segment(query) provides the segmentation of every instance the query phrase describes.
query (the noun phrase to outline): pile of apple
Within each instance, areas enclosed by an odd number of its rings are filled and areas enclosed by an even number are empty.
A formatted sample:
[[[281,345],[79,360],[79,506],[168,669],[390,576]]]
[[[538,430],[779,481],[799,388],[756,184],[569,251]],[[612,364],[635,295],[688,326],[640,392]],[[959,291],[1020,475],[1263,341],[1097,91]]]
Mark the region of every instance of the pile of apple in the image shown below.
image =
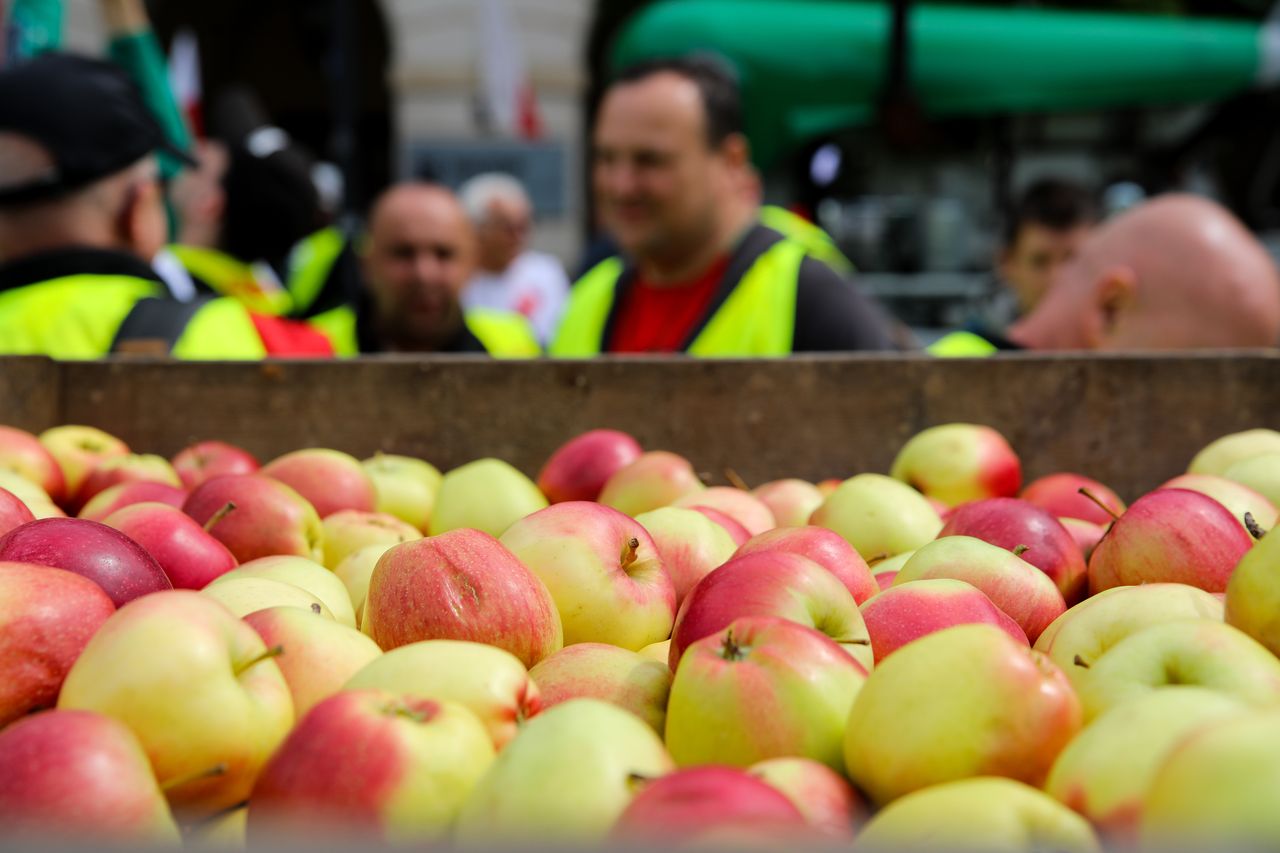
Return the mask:
[[[1213,441],[1182,475],[1128,505],[1104,484],[1075,473],[1050,474],[1025,486],[1015,451],[990,427],[955,423],[924,430],[902,447],[888,476],[863,472],[846,480],[707,487],[688,460],[608,429],[581,434],[553,453],[535,482],[501,460],[481,459],[443,474],[422,460],[384,454],[362,461],[332,449],[300,449],[261,466],[246,450],[210,440],[164,460],[87,426],[59,426],[40,435],[0,426],[0,833],[158,844],[190,840],[238,845],[311,836],[467,844],[629,841],[796,844],[1094,850],[1101,844],[1280,843],[1280,534],[1268,535],[1280,504],[1280,432],[1254,430]]]

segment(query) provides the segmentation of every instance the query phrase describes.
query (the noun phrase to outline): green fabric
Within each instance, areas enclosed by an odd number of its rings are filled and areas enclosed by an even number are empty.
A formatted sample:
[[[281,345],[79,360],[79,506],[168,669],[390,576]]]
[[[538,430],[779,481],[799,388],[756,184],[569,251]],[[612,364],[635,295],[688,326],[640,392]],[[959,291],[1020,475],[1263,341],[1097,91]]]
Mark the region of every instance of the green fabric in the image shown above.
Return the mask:
[[[279,316],[286,314],[290,308],[289,295],[274,282],[264,282],[259,276],[253,266],[219,250],[208,248],[175,244],[167,247],[187,271],[201,280],[221,296],[228,296],[242,303],[250,310],[258,313]]]
[[[308,318],[307,323],[327,337],[333,347],[335,354],[340,357],[351,357],[359,355],[356,314],[353,308],[343,305]]]
[[[983,337],[967,331],[959,331],[950,333],[926,347],[926,351],[931,355],[939,357],[985,357],[993,354],[998,351],[997,347]]]
[[[151,30],[112,37],[108,45],[108,55],[111,60],[126,70],[139,86],[149,109],[160,124],[169,142],[180,151],[192,151],[192,139],[184,117],[175,99],[169,84],[166,61],[157,39]],[[179,173],[186,166],[173,156],[160,152],[158,156],[162,176],[167,179]]]
[[[5,36],[6,62],[11,63],[31,58],[42,53],[60,49],[62,44],[64,11],[62,0],[11,0]]]
[[[849,276],[855,272],[854,266],[841,251],[831,237],[819,226],[784,208],[773,205],[763,205],[759,214],[761,223],[802,244],[810,255],[823,262],[842,275]]]
[[[285,286],[291,298],[294,316],[306,316],[321,294],[336,261],[345,246],[345,238],[337,226],[329,226],[306,237],[295,246],[288,259]]]
[[[516,313],[482,309],[472,309],[465,312],[464,319],[468,329],[480,342],[491,356],[501,358],[532,358],[541,354],[534,331],[526,318]],[[356,312],[348,306],[340,306],[312,317],[308,322],[330,340],[336,355],[343,357],[359,356]]]
[[[589,357],[599,354],[602,334],[613,302],[615,285],[625,266],[619,257],[610,257],[586,272],[573,286],[570,296],[548,350],[551,356],[564,358]]]

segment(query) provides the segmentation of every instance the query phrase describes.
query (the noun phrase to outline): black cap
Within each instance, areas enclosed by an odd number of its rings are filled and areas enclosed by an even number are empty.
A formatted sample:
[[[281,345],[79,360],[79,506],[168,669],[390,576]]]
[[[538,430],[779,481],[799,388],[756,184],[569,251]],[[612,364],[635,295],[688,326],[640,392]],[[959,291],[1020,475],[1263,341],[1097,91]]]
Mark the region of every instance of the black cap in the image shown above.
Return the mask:
[[[193,165],[191,158],[170,144],[161,127],[148,108],[139,87],[125,71],[110,62],[64,53],[49,53],[0,71],[0,130],[31,138],[51,155],[55,168],[38,179],[11,186],[0,186],[0,204],[36,201],[69,192],[121,171],[151,153],[163,150]]]

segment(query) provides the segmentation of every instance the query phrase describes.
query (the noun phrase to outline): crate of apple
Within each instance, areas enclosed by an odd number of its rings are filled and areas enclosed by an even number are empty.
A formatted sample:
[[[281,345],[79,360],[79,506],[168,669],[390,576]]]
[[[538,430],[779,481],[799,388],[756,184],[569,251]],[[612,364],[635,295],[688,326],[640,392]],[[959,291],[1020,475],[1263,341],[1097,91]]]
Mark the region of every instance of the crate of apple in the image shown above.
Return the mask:
[[[443,473],[422,459],[380,453],[363,461],[333,448],[301,448],[264,464],[246,449],[208,439],[163,459],[89,426],[63,425],[38,435],[0,426],[0,835],[90,842],[239,844],[298,839],[503,844],[729,843],[1094,850],[1101,844],[1280,843],[1280,535],[1270,536],[1280,502],[1280,433],[1262,429],[1224,436],[1202,449],[1182,474],[1126,504],[1099,472],[1046,471],[1027,483],[1017,453],[998,432],[978,424],[941,424],[909,439],[887,472],[855,472],[818,484],[785,477],[753,487],[704,484],[693,461],[606,428],[569,438],[532,478],[499,459],[480,459]]]

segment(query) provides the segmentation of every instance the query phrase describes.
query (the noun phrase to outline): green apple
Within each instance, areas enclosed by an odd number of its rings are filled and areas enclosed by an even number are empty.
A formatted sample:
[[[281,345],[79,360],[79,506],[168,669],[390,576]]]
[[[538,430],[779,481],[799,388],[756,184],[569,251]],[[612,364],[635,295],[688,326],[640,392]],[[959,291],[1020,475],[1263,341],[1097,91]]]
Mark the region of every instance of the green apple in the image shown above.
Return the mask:
[[[226,580],[218,579],[202,590],[199,594],[219,603],[239,618],[260,610],[276,607],[293,607],[314,613],[333,620],[333,614],[318,598],[307,591],[292,584],[267,578],[241,576]]]
[[[383,513],[352,510],[342,510],[324,518],[322,524],[323,529],[324,567],[333,571],[350,554],[367,546],[377,544],[393,545],[422,538],[421,531],[394,516]]]
[[[67,514],[56,506],[48,494],[37,484],[12,471],[0,468],[0,487],[10,492],[27,506],[36,518],[62,517]]]
[[[576,699],[559,705],[529,721],[520,735],[505,748],[464,805],[457,821],[455,839],[463,844],[537,841],[541,843],[589,843],[602,841],[635,794],[638,780],[660,776],[675,768],[659,737],[642,720],[610,703],[594,699]]]
[[[660,558],[675,588],[677,606],[697,581],[730,559],[738,547],[726,529],[702,513],[692,509],[672,507],[662,507],[638,515],[634,518],[652,537]]]
[[[1208,474],[1220,476],[1235,463],[1249,458],[1269,453],[1280,453],[1280,432],[1269,429],[1253,429],[1220,437],[1199,451],[1188,466],[1188,474]]]
[[[1225,619],[1227,623],[1243,631],[1270,650],[1274,654],[1280,655],[1280,535],[1266,535],[1238,563],[1228,583],[1225,606]]]
[[[1221,474],[1224,478],[1244,486],[1260,494],[1274,506],[1280,504],[1280,452],[1271,452],[1239,461],[1233,464]]]
[[[637,653],[614,646],[597,643],[580,643],[560,650],[543,659],[529,670],[529,676],[538,687],[544,709],[577,698],[595,698],[610,702],[634,714],[648,724],[661,736],[665,730],[668,696],[671,688],[672,674],[665,660],[646,659]]]
[[[394,516],[426,533],[437,498],[443,475],[436,467],[423,460],[406,456],[380,453],[360,463],[374,483],[376,498],[375,511]]]
[[[1102,849],[1092,828],[1083,818],[1040,791],[1014,780],[992,777],[978,777],[933,786],[905,796],[879,812],[863,828],[858,840],[860,850],[910,850],[943,849],[980,850],[992,853],[1032,853],[1051,849],[1063,853],[1093,853]]]
[[[603,486],[598,499],[600,503],[633,517],[652,510],[671,505],[683,497],[704,491],[706,487],[701,481],[688,460],[677,454],[666,451],[648,451],[613,473]]]
[[[916,549],[933,540],[944,526],[937,512],[924,496],[909,486],[892,478],[876,474],[861,474],[842,482],[813,514],[810,523],[833,530],[842,536],[868,561]]]
[[[1244,514],[1248,512],[1262,528],[1268,530],[1275,525],[1278,515],[1277,507],[1263,495],[1245,485],[1225,477],[1205,474],[1185,474],[1165,482],[1160,488],[1181,488],[1200,492],[1220,502],[1244,525]]]
[[[991,427],[964,423],[953,423],[929,428],[914,435],[901,449],[892,463],[890,476],[914,487],[927,496],[949,506],[994,497],[1015,497],[1021,486],[1021,463],[1005,438]]]
[[[639,655],[648,660],[655,660],[667,664],[669,660],[671,642],[669,639],[658,643],[654,643],[644,647],[638,651]]]
[[[471,462],[449,471],[442,479],[434,512],[429,523],[429,532],[432,536],[460,528],[474,528],[498,537],[516,521],[548,506],[548,501],[529,478],[506,462],[491,457]]]
[[[334,574],[343,582],[352,603],[356,619],[357,626],[363,630],[363,614],[369,586],[373,572],[380,558],[393,546],[386,544],[379,544],[364,547],[347,556],[334,570]]]
[[[58,700],[58,708],[92,710],[120,720],[138,737],[173,808],[184,818],[207,817],[244,801],[261,767],[293,726],[294,714],[288,686],[272,657],[279,651],[268,649],[255,631],[218,603],[198,592],[174,590],[145,595],[120,608],[95,634],[68,673]]]
[[[314,561],[298,556],[281,555],[260,558],[247,562],[221,576],[207,587],[243,578],[262,578],[289,584],[307,591],[321,602],[339,624],[355,627],[356,623],[353,606],[345,585],[335,574]]]
[[[84,425],[60,425],[44,431],[37,437],[61,467],[64,476],[65,494],[70,500],[76,496],[83,482],[98,463],[108,458],[125,455],[130,452],[129,447],[121,440],[97,428]]]
[[[789,478],[765,483],[751,490],[751,494],[763,502],[773,513],[778,527],[799,527],[808,525],[810,516],[823,502],[824,496],[815,485],[807,481],[793,478]]]

